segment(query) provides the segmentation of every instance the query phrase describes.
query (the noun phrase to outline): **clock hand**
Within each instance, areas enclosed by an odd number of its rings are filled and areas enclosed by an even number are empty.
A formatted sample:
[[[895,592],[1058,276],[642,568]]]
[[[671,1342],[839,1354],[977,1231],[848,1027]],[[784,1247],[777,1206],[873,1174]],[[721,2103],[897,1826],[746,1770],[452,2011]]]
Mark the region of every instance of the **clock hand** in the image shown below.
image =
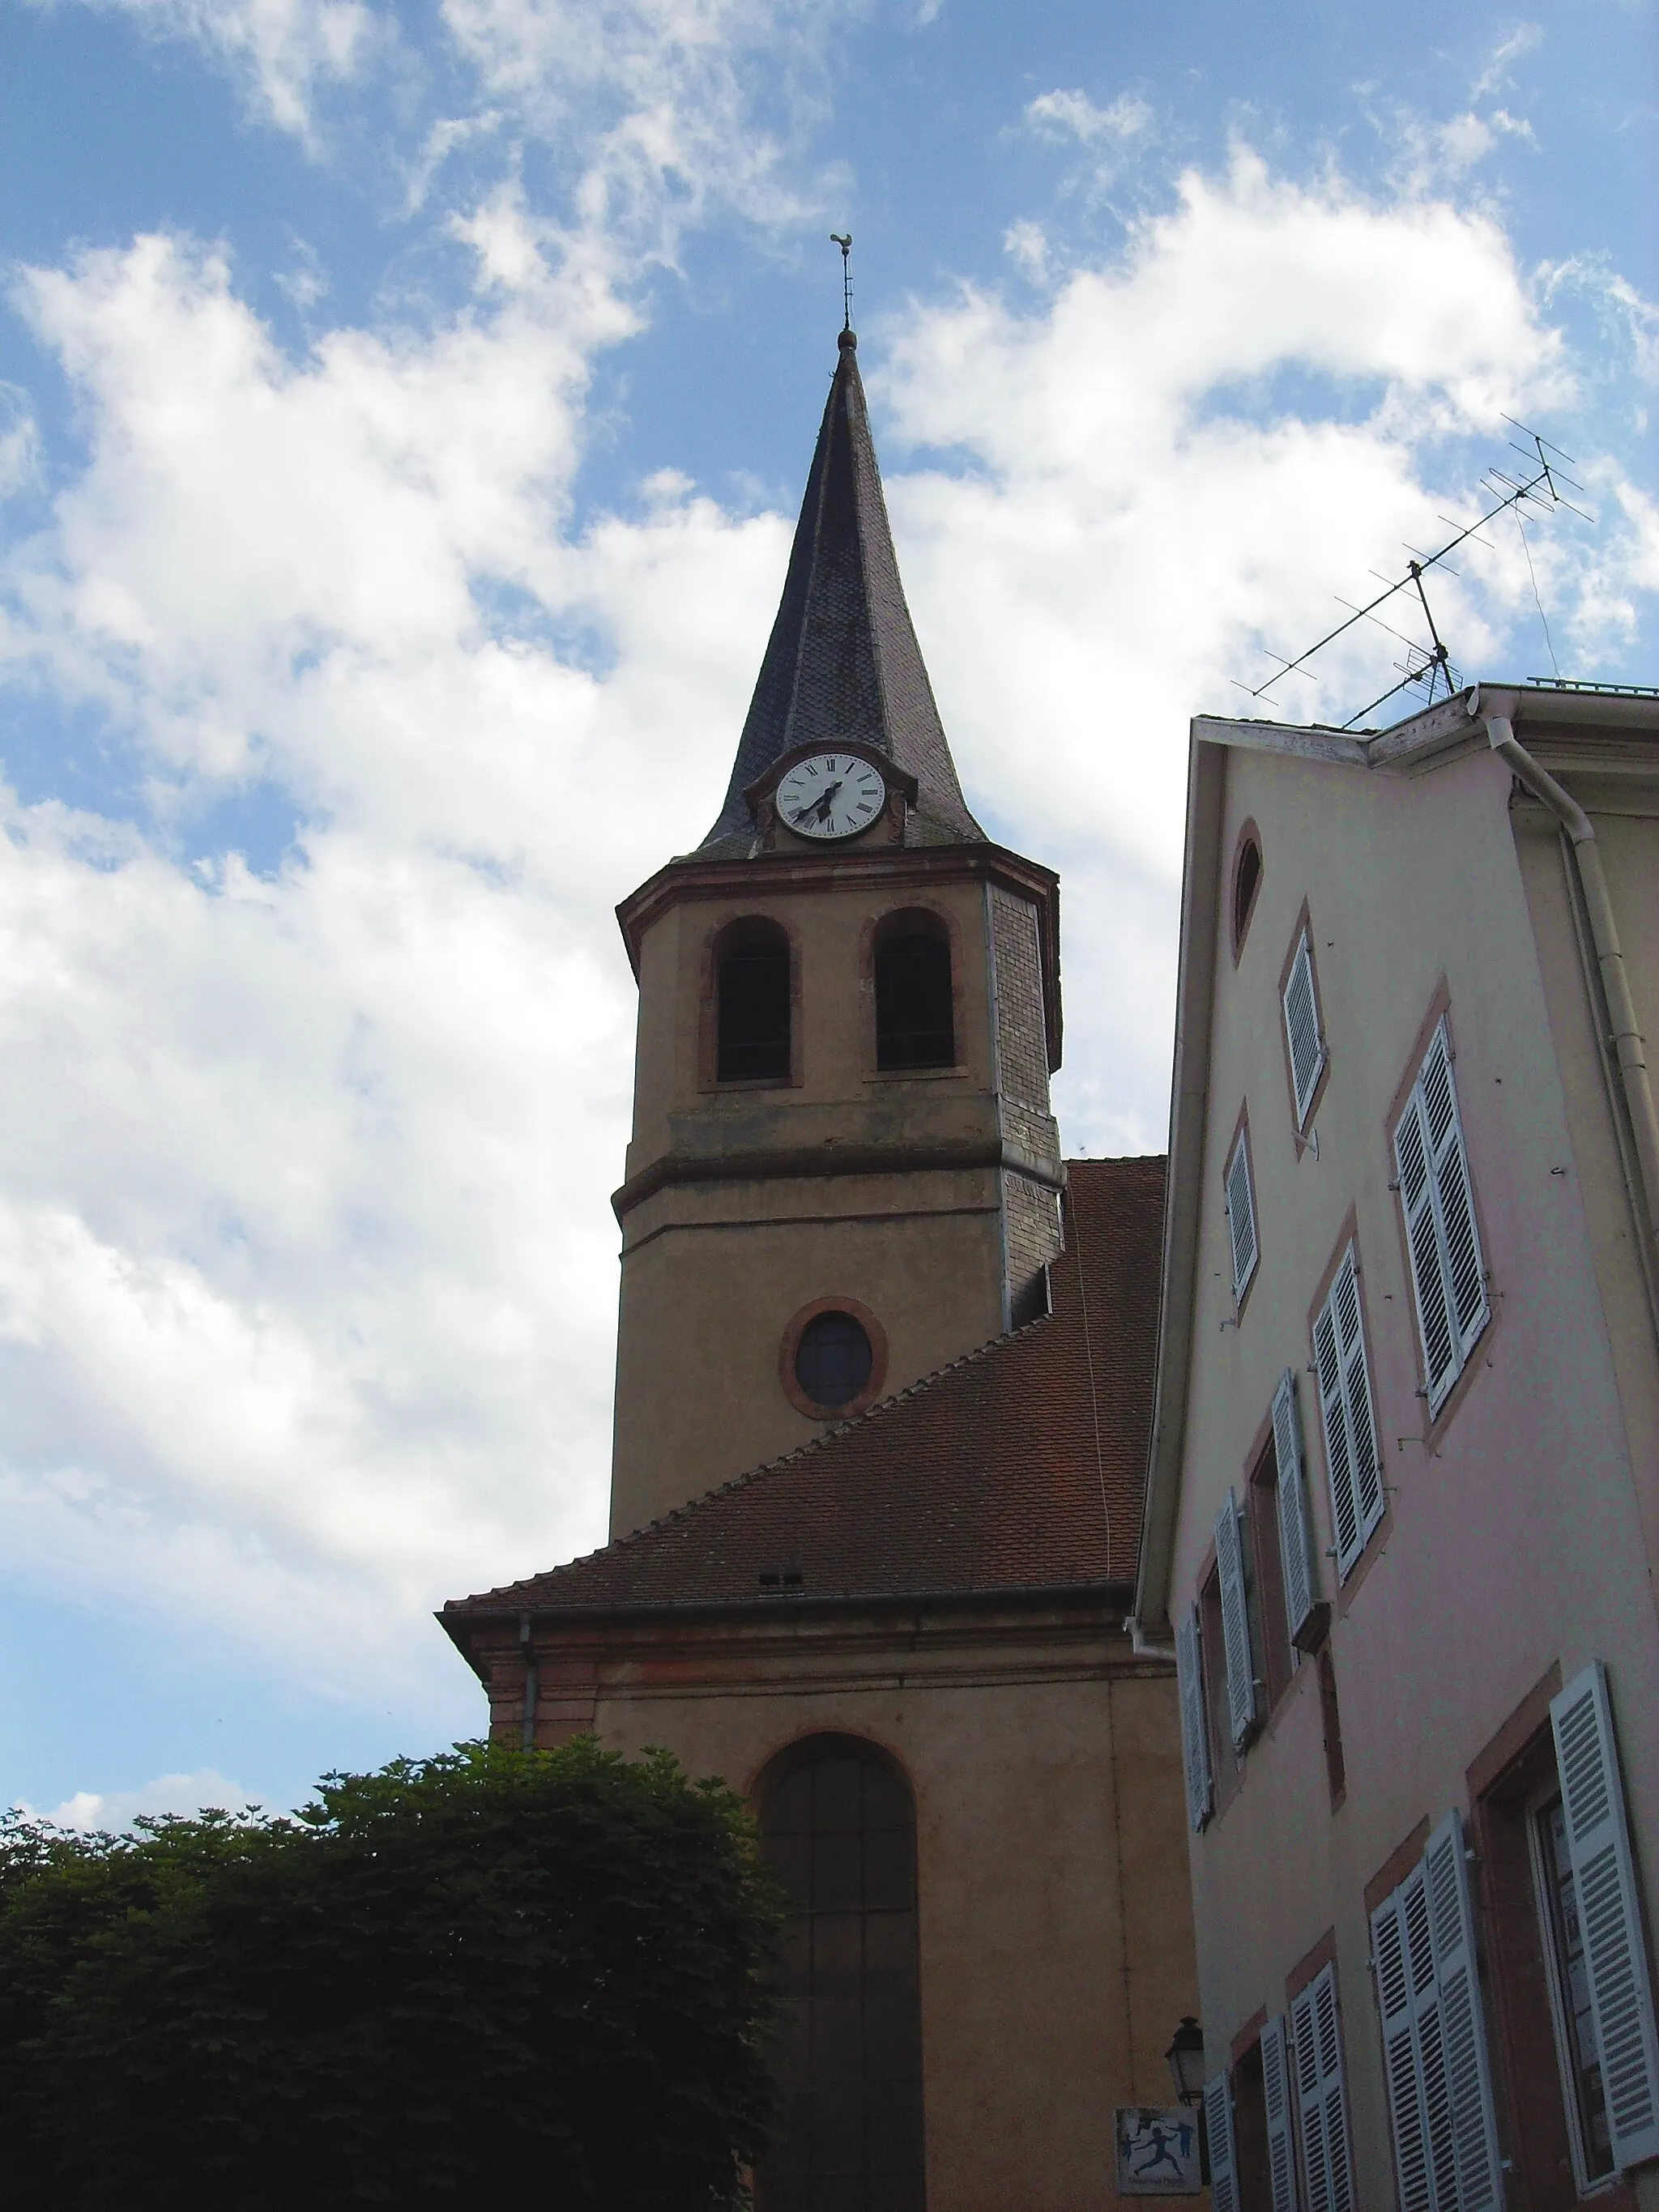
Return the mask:
[[[828,821],[830,809],[845,779],[841,779],[832,785],[812,804],[803,807],[790,819],[792,826],[799,827],[816,818]]]

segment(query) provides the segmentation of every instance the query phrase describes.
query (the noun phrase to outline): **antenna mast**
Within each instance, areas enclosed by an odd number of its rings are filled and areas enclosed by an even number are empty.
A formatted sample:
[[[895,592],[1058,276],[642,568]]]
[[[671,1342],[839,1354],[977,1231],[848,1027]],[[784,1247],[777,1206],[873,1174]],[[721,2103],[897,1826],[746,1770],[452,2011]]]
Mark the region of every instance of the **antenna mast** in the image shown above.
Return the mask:
[[[1526,504],[1547,514],[1561,505],[1589,521],[1595,519],[1564,498],[1559,484],[1582,489],[1558,464],[1573,458],[1506,416],[1531,442],[1532,451],[1510,441],[1510,449],[1522,454],[1528,471],[1519,478],[1493,466],[1479,481],[1493,504],[1435,552],[1421,556],[1413,550],[1407,573],[1362,606],[1353,607],[1346,619],[1292,659],[1269,653],[1281,665],[1261,686],[1237,685],[1253,699],[1263,698],[1285,675],[1308,672],[1307,665],[1316,655],[1363,620],[1374,621],[1407,647],[1407,660],[1395,664],[1404,671],[1401,680],[1340,726],[1348,729],[1407,686],[1427,681],[1427,701],[1433,701],[1441,678],[1448,697],[1458,688],[1458,680],[1431,608],[1425,583],[1426,572],[1447,562],[1447,556],[1504,512],[1514,509],[1518,520]],[[1414,592],[1426,623],[1432,649],[1425,648],[1382,621],[1376,611],[1398,594]]]

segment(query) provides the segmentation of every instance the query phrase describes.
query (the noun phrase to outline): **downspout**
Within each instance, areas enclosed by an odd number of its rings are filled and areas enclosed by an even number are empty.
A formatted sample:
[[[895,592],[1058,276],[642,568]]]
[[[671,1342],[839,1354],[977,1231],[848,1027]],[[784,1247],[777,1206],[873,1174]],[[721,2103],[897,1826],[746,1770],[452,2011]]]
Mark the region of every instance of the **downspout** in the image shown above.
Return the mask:
[[[1595,830],[1580,805],[1521,746],[1508,717],[1484,717],[1492,748],[1507,764],[1522,786],[1556,817],[1569,837],[1609,1019],[1610,1037],[1631,1125],[1638,1163],[1640,1209],[1650,1255],[1659,1246],[1659,1117]]]
[[[525,1654],[525,1669],[521,1717],[520,1749],[526,1752],[536,1749],[536,1721],[539,1692],[538,1670],[532,1642],[532,1615],[527,1611],[520,1616],[520,1642]]]
[[[1155,1640],[1146,1633],[1139,1619],[1132,1616],[1124,1624],[1126,1631],[1131,1637],[1133,1654],[1136,1656],[1155,1658],[1170,1666],[1176,1664],[1175,1645],[1172,1640]]]

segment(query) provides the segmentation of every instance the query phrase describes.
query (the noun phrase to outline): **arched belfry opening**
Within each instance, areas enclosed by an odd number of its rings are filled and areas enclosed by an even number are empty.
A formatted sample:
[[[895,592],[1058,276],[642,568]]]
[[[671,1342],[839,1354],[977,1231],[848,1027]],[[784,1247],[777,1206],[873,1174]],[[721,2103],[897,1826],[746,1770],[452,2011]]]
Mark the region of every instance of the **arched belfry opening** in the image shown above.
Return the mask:
[[[715,988],[717,1005],[716,1079],[720,1081],[787,1080],[791,1073],[792,1035],[791,954],[787,937],[780,925],[763,917],[750,917],[727,926],[715,946]]]
[[[908,909],[886,917],[875,935],[874,960],[878,1068],[884,1072],[950,1067],[956,1063],[956,1044],[951,951],[947,927],[938,915],[925,909]]]
[[[784,2018],[779,2069],[785,2105],[777,2139],[757,2172],[757,2212],[923,2212],[924,2185],[915,1806],[908,1783],[895,1760],[863,1738],[823,1733],[793,1745],[764,1771],[757,1791],[763,1847],[788,1898],[781,1990]]]

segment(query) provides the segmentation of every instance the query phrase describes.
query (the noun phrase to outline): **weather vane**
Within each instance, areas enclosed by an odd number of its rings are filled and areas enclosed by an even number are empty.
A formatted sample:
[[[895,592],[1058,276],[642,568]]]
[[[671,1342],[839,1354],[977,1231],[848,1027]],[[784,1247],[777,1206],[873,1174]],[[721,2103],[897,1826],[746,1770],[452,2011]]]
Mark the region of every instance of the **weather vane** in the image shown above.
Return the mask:
[[[1459,679],[1431,610],[1425,584],[1425,572],[1443,565],[1455,576],[1446,556],[1468,540],[1491,548],[1491,541],[1481,534],[1486,525],[1508,510],[1515,514],[1531,572],[1531,554],[1526,538],[1522,513],[1547,514],[1562,506],[1588,520],[1594,520],[1562,495],[1559,484],[1582,489],[1559,465],[1572,458],[1506,416],[1531,442],[1530,447],[1510,445],[1528,464],[1520,478],[1492,466],[1481,479],[1481,488],[1492,504],[1472,523],[1461,527],[1442,516],[1457,533],[1437,550],[1424,556],[1413,549],[1406,575],[1396,580],[1378,577],[1387,587],[1361,607],[1338,599],[1350,611],[1346,618],[1295,659],[1288,660],[1264,647],[1281,665],[1261,686],[1237,686],[1259,700],[1291,673],[1311,675],[1307,665],[1322,650],[1363,621],[1373,621],[1405,647],[1407,658],[1396,665],[1402,679],[1340,725],[1349,729],[1399,692],[1426,682],[1428,701],[1432,702],[1442,682],[1449,696],[1458,688]],[[1433,646],[1428,649],[1382,620],[1376,611],[1398,594],[1415,592]],[[1534,576],[1534,591],[1553,662],[1555,654]]]
[[[850,272],[850,252],[853,243],[852,234],[830,234],[831,241],[839,245],[843,263],[844,330],[852,331],[852,283]]]

